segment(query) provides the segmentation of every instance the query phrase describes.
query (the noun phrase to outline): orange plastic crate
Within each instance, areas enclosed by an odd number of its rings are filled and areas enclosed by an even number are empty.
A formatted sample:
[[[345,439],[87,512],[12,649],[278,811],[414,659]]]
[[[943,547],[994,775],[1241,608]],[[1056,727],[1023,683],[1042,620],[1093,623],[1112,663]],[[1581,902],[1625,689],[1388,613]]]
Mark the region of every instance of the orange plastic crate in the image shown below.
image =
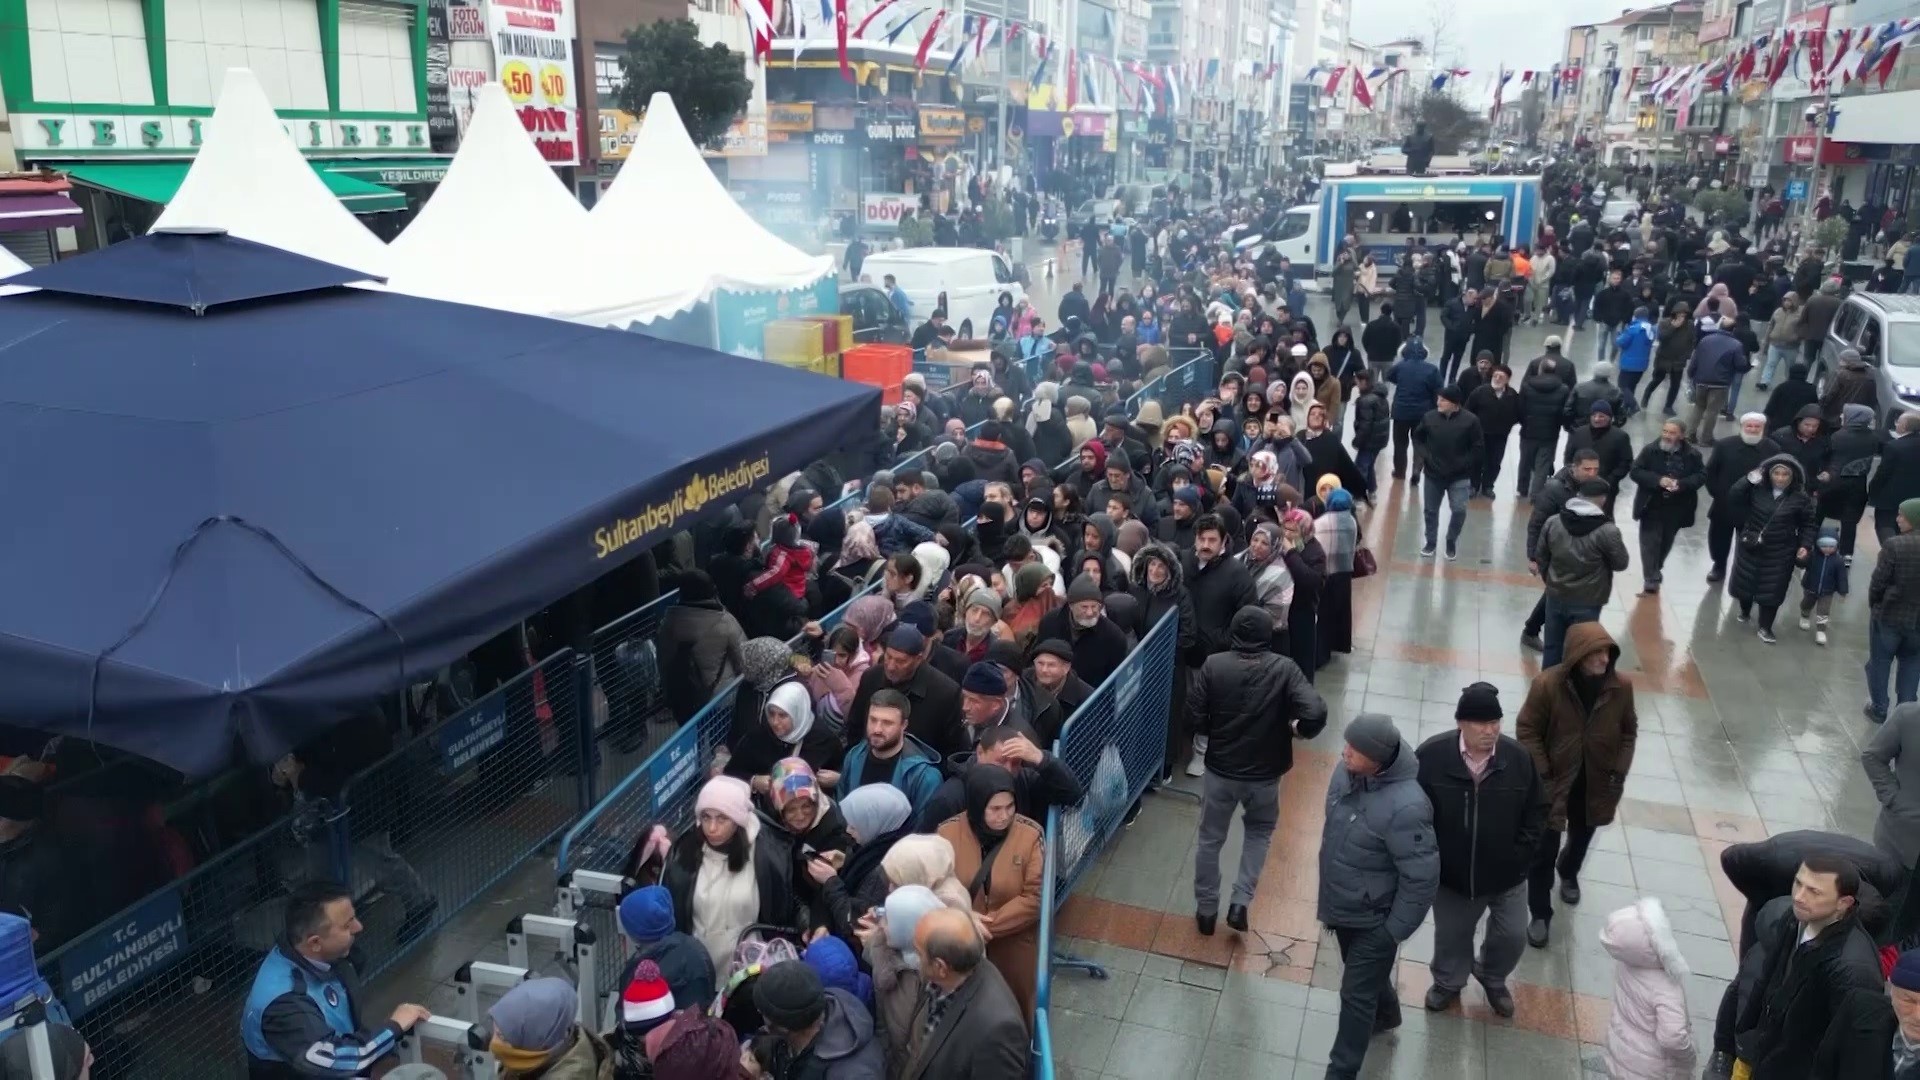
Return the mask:
[[[889,402],[898,400],[899,388],[912,369],[912,351],[909,346],[892,344],[867,344],[847,349],[842,356],[842,378],[889,390],[893,395]]]

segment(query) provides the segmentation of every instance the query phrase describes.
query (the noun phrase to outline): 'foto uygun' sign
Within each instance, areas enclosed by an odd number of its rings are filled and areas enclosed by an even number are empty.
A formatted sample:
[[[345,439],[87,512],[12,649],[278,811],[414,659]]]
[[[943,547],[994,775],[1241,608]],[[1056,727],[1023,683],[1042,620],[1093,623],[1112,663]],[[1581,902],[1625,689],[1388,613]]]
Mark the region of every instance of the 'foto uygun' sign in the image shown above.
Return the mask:
[[[487,21],[502,85],[544,159],[554,165],[572,165],[581,163],[577,97],[571,52],[575,35],[572,0],[488,0]]]

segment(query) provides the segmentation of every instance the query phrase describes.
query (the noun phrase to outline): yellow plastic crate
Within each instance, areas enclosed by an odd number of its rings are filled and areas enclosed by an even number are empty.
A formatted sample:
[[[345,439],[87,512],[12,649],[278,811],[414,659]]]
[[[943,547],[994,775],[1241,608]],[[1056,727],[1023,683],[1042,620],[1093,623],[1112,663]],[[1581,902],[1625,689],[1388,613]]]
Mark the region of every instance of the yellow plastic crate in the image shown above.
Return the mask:
[[[829,354],[825,346],[826,327],[819,321],[799,319],[783,319],[767,322],[764,333],[764,354],[766,358],[794,366],[818,361]]]
[[[841,357],[837,355],[830,355],[811,360],[774,360],[773,362],[792,369],[809,371],[839,379],[841,370]]]

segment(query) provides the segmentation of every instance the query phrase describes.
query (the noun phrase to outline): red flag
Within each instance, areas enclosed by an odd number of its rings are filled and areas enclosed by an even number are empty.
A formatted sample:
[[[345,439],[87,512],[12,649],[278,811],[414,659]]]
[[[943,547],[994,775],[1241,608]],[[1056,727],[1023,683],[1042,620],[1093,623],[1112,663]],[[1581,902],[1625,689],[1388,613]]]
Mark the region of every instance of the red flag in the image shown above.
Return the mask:
[[[1902,43],[1896,42],[1886,49],[1884,54],[1873,70],[1878,79],[1879,87],[1883,90],[1902,49]]]
[[[897,0],[881,0],[862,21],[854,31],[854,37],[864,37],[869,26],[879,17],[881,13],[887,10]]]
[[[1820,74],[1823,79],[1831,76],[1835,68],[1839,67],[1849,53],[1853,32],[1851,28],[1841,29],[1834,57],[1830,65],[1826,66]]]
[[[847,44],[848,40],[848,21],[846,0],[835,0],[834,5],[838,60],[843,79],[850,82],[854,80],[854,75],[848,60]]]
[[[1824,48],[1826,33],[1822,31],[1812,35],[1810,40],[1805,43],[1808,47],[1811,72],[1810,82],[1824,81],[1825,71],[1825,59]],[[1843,35],[1847,32],[1842,30]]]
[[[1345,64],[1334,69],[1325,85],[1323,93],[1330,96],[1336,94],[1348,68]]]
[[[1535,72],[1531,70],[1524,70],[1521,74],[1521,80],[1524,87],[1530,85],[1534,77]]]
[[[917,50],[915,58],[916,71],[924,71],[932,44],[944,21],[948,11],[944,8],[936,12],[927,29]]]
[[[1642,69],[1637,66],[1630,69],[1624,83],[1623,103],[1632,99],[1634,85],[1637,80],[1638,72]]]
[[[1353,71],[1353,88],[1354,100],[1370,111],[1373,107],[1371,92],[1364,77],[1356,67]]]
[[[1750,44],[1741,54],[1734,75],[1735,80],[1743,83],[1751,77],[1755,67],[1755,51]]]
[[[1066,80],[1066,109],[1071,110],[1077,102],[1077,86],[1079,79],[1077,64],[1077,50],[1069,49],[1067,53]]]

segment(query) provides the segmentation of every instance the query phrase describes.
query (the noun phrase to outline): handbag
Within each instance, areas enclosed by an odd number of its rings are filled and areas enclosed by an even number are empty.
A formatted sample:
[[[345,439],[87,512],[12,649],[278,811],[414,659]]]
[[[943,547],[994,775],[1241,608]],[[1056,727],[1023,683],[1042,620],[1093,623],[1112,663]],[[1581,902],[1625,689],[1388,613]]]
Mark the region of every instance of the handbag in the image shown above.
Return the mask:
[[[1356,579],[1372,576],[1378,572],[1377,562],[1373,553],[1365,547],[1355,549],[1353,575]]]

